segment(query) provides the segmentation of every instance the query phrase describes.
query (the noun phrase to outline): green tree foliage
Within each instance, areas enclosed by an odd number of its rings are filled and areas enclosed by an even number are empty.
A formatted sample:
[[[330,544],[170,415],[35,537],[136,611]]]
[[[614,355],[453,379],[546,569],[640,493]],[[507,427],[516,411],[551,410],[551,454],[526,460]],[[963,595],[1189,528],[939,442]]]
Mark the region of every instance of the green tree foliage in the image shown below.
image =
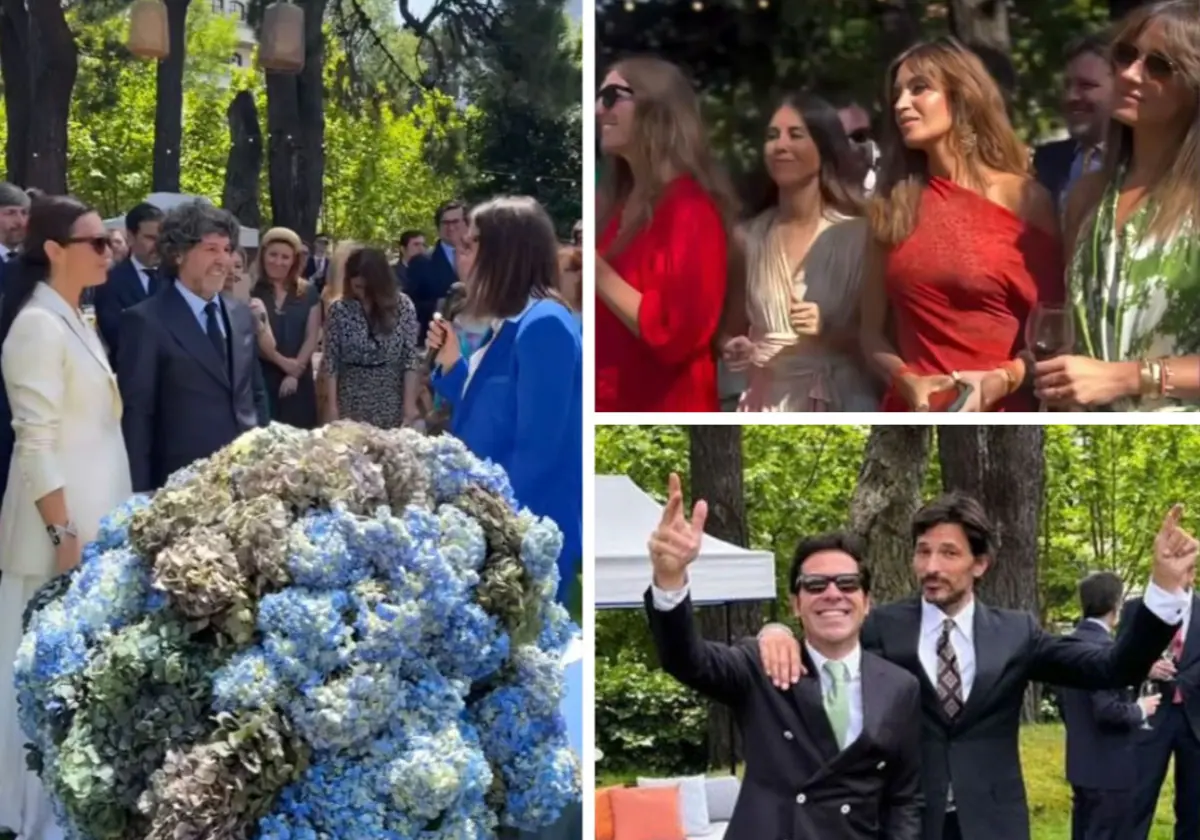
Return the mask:
[[[476,175],[467,192],[474,200],[500,193],[533,195],[544,204],[563,236],[581,216],[582,182],[582,115],[579,98],[582,80],[580,40],[563,11],[562,0],[506,0],[500,19],[469,73],[474,80],[467,90],[480,115],[473,127],[472,157]]]
[[[1082,576],[1093,570],[1116,570],[1132,589],[1142,586],[1149,572],[1153,537],[1169,505],[1180,501],[1191,511],[1200,510],[1200,489],[1194,481],[1195,465],[1200,462],[1200,428],[1174,425],[1128,426],[1058,426],[1047,427],[1045,450],[1047,483],[1041,522],[1039,568],[1043,622],[1069,621],[1078,616],[1076,585]],[[744,478],[751,547],[775,552],[778,591],[783,594],[791,554],[800,537],[845,526],[866,443],[868,428],[848,426],[751,426],[744,428]],[[663,744],[681,742],[685,750],[706,732],[704,722],[695,723],[690,711],[705,708],[688,693],[670,693],[642,717],[635,700],[658,685],[637,681],[658,679],[657,671],[642,672],[633,662],[653,669],[654,657],[644,618],[638,610],[602,611],[596,616],[597,720],[610,720],[614,735],[597,725],[598,745],[605,754],[604,772],[617,772],[628,767],[640,768],[656,738]],[[601,426],[596,429],[596,473],[628,475],[644,490],[662,503],[668,474],[680,472],[686,492],[689,482],[687,430],[672,426]],[[934,445],[925,494],[928,499],[940,491],[940,472]],[[661,719],[665,704],[679,723],[668,725]],[[777,608],[781,616],[790,612],[782,596]],[[624,693],[618,690],[616,676],[629,683]],[[686,762],[672,769],[694,769]]]

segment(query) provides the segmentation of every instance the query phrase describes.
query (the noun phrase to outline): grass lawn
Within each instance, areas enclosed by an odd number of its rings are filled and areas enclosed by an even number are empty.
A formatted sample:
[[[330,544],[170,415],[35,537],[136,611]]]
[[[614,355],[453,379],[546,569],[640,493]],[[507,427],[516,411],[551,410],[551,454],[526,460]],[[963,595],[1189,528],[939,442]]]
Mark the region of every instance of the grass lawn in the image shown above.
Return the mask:
[[[1032,820],[1032,840],[1070,840],[1071,791],[1064,777],[1064,730],[1058,723],[1023,727],[1021,745],[1023,769]],[[1171,840],[1173,824],[1172,804],[1174,794],[1173,775],[1169,772],[1161,794],[1157,812],[1149,840]],[[636,773],[625,775],[604,774],[602,766],[598,771],[597,786],[620,784],[632,781]]]

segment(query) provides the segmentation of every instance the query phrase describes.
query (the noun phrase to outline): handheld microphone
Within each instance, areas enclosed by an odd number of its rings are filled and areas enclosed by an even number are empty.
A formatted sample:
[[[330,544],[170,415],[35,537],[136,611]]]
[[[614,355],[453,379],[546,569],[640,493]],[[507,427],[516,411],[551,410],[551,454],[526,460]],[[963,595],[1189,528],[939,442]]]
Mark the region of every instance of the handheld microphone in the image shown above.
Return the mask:
[[[427,351],[427,366],[432,370],[434,366],[436,357],[440,351],[440,347],[436,348],[429,348]],[[439,323],[443,321],[443,315],[439,312],[434,312],[431,322],[431,328],[434,323]]]

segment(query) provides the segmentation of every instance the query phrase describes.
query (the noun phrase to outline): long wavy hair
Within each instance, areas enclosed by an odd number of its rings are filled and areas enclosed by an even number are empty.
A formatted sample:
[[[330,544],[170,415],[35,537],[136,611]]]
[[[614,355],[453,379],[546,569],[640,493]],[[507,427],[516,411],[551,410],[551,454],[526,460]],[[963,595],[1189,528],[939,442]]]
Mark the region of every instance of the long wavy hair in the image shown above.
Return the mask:
[[[345,269],[348,258],[363,247],[361,243],[353,240],[344,240],[339,242],[334,246],[326,272],[326,278],[321,297],[326,310],[334,302],[344,297]]]
[[[399,300],[400,293],[397,287],[396,279],[385,253],[381,249],[367,247],[356,250],[346,260],[344,271],[344,282],[356,278],[362,279],[361,301],[372,336],[383,336],[395,329],[398,320]]]
[[[7,337],[15,318],[28,302],[38,284],[49,280],[51,266],[45,247],[48,242],[64,244],[70,239],[74,225],[82,217],[94,211],[88,206],[71,197],[41,195],[32,200],[23,251],[18,259],[7,268],[0,312],[0,347]]]
[[[796,92],[783,96],[769,113],[773,115],[786,106],[795,110],[801,117],[816,147],[820,160],[818,181],[821,199],[826,211],[832,210],[846,216],[856,217],[865,214],[865,202],[862,190],[863,176],[836,109],[825,99],[806,92]],[[753,217],[778,205],[779,195],[778,186],[767,172],[764,159],[760,157],[760,165],[755,177],[756,187],[754,200],[749,206]]]
[[[889,247],[906,239],[916,227],[920,198],[930,178],[926,152],[906,147],[895,120],[896,79],[903,66],[930,79],[945,94],[952,119],[951,144],[967,185],[982,190],[986,185],[986,170],[1021,175],[1029,174],[1030,155],[1009,121],[1003,94],[979,57],[956,39],[946,37],[913,45],[891,63],[886,78],[882,140],[883,158],[875,197],[867,208],[874,237]]]
[[[1134,42],[1149,25],[1160,25],[1165,43],[1164,53],[1176,66],[1176,71],[1191,92],[1189,124],[1167,168],[1149,188],[1146,201],[1152,212],[1147,232],[1150,236],[1168,238],[1186,224],[1200,224],[1200,8],[1194,0],[1167,0],[1133,9],[1116,27],[1111,43]],[[1111,119],[1103,169],[1103,180],[1106,184],[1115,181],[1119,169],[1130,161],[1133,149],[1133,129]]]
[[[689,80],[678,66],[655,57],[640,56],[620,60],[610,69],[624,78],[633,92],[634,113],[632,148],[624,154],[611,156],[604,164],[598,192],[597,230],[605,231],[615,214],[621,214],[618,232],[607,252],[610,257],[620,253],[649,221],[669,182],[679,175],[689,175],[711,196],[729,225],[735,220],[738,204],[727,175],[714,159],[700,112],[698,98]]]

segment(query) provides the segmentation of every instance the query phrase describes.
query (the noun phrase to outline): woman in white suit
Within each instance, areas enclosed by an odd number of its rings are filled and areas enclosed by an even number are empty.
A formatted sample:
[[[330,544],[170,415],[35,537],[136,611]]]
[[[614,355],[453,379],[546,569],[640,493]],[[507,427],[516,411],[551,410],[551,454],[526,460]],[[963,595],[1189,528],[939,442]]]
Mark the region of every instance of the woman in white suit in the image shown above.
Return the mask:
[[[46,197],[33,202],[24,253],[16,271],[7,273],[0,318],[0,368],[12,410],[15,445],[13,465],[0,509],[0,828],[15,832],[20,840],[55,840],[63,835],[54,823],[50,803],[36,776],[24,770],[24,737],[18,726],[12,666],[20,640],[22,610],[41,585],[79,564],[82,546],[95,537],[101,518],[131,494],[131,477],[121,427],[122,408],[117,384],[98,336],[85,323],[78,307],[82,291],[105,281],[109,255],[108,237],[99,215],[70,197]]]

